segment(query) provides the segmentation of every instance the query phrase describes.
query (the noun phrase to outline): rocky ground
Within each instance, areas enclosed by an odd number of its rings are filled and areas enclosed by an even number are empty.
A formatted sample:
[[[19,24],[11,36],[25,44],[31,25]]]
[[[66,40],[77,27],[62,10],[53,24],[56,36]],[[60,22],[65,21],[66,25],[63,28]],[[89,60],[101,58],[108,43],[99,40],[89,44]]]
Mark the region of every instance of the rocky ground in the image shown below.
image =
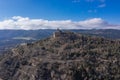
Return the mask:
[[[9,51],[6,51],[5,54],[0,57],[0,79],[3,80],[119,80],[120,78],[120,41],[115,40],[111,40],[103,38],[91,36],[86,36],[79,34],[71,32],[58,32],[59,36],[51,36],[45,39],[36,42],[17,46],[17,47]]]

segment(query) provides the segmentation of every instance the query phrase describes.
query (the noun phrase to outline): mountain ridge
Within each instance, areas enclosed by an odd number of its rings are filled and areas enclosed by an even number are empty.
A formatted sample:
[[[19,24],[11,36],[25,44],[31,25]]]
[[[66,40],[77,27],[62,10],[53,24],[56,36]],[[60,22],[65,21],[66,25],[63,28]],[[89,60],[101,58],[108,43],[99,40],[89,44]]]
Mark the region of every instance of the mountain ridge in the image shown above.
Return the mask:
[[[60,31],[56,32],[51,36],[33,43],[28,43],[24,45],[20,45],[10,51],[6,52],[9,53],[3,57],[5,58],[1,59],[0,60],[0,78],[4,80],[31,80],[59,80],[57,79],[64,80],[80,80],[78,79],[85,80],[104,80],[108,79],[119,80],[120,76],[119,74],[120,72],[119,66],[120,60],[120,41],[116,40],[111,40],[103,38],[92,36],[88,36],[80,34],[78,34],[74,32],[63,32],[65,31],[59,32]]]
[[[53,33],[53,32],[57,31],[54,29],[42,29],[38,30],[0,30],[0,34],[4,34],[0,36],[0,52],[3,51],[7,50],[11,47],[15,47],[15,46],[20,44],[23,43],[29,43],[34,42],[41,39],[51,36]],[[118,34],[120,34],[120,30],[108,29],[97,29],[85,30],[77,29],[74,29],[70,30],[64,30],[66,31],[70,31],[79,33],[85,35],[89,35],[98,36],[111,39],[120,39],[120,35]]]

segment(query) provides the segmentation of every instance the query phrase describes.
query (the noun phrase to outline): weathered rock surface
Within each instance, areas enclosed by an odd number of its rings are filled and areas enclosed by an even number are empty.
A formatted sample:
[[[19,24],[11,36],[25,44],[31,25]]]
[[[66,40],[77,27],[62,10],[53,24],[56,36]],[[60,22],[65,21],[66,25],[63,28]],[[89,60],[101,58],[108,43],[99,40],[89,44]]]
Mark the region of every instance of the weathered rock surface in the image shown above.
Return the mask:
[[[0,60],[0,79],[3,80],[119,80],[120,78],[120,41],[109,40],[107,39],[91,36],[86,36],[70,32],[60,32],[62,33],[57,32],[57,36],[55,35],[43,40],[41,40],[37,42],[18,46],[10,51],[6,52],[6,53]]]

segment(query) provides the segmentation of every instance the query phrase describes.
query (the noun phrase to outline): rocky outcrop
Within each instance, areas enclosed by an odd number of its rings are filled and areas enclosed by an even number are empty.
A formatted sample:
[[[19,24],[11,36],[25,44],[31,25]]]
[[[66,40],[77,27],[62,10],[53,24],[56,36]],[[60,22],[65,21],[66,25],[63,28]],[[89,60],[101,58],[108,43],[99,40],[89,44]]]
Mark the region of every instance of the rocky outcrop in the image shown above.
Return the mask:
[[[86,36],[79,34],[78,34],[71,32],[63,32],[63,33],[56,37],[50,37],[36,42],[18,46],[10,51],[6,52],[6,53],[3,57],[5,58],[0,59],[0,79],[5,80],[119,80],[120,78],[120,41],[118,41],[110,40],[98,37],[90,36]]]

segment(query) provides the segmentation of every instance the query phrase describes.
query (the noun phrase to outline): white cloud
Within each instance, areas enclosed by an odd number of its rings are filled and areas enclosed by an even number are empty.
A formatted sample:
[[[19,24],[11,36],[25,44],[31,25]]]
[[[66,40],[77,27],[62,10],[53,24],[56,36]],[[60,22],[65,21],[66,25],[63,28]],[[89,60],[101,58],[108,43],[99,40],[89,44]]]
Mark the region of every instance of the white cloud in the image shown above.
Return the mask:
[[[104,4],[101,4],[97,6],[100,8],[106,7],[106,6],[105,2]]]
[[[44,29],[55,29],[59,28],[64,29],[94,29],[92,28],[101,29],[120,29],[120,25],[114,25],[107,22],[100,18],[86,19],[88,20],[80,21],[64,20],[55,20],[53,21],[41,19],[31,19],[27,17],[15,16],[11,18],[6,20],[0,21],[0,29],[20,29],[29,30]]]

